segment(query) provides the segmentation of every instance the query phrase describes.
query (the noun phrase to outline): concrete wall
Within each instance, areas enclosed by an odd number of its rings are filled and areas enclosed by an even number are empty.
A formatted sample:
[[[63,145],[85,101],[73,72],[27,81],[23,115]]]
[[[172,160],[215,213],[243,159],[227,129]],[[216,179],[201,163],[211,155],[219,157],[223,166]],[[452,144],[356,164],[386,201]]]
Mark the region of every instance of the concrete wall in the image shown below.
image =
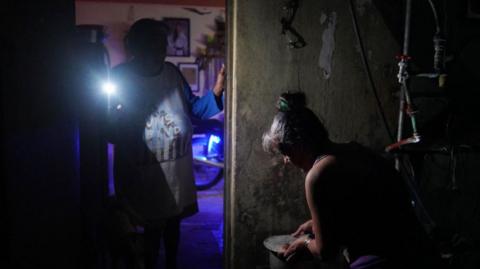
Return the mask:
[[[322,118],[334,141],[356,140],[376,149],[382,149],[389,141],[362,64],[359,48],[353,27],[348,1],[320,0],[302,0],[293,25],[306,41],[307,47],[300,49],[288,49],[285,37],[281,35],[282,1],[271,0],[253,1],[242,1],[228,0],[227,4],[229,32],[229,86],[228,131],[229,135],[228,148],[230,152],[226,181],[226,268],[261,268],[266,265],[268,255],[263,246],[262,241],[270,235],[290,233],[307,218],[308,212],[304,198],[303,175],[296,169],[268,156],[261,148],[261,137],[273,118],[277,98],[283,91],[300,89],[306,93],[309,106]],[[361,32],[364,40],[368,58],[383,106],[393,129],[398,106],[392,95],[397,89],[395,56],[400,50],[371,1],[355,1]]]

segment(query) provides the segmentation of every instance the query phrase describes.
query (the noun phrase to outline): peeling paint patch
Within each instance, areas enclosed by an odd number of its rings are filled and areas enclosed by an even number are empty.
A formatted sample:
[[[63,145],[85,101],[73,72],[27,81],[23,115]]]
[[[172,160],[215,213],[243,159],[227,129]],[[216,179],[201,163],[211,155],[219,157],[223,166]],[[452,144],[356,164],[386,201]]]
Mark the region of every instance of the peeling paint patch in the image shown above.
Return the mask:
[[[321,16],[320,17],[320,23],[323,25],[325,22],[327,18],[327,15],[326,14],[322,12]]]
[[[332,12],[328,18],[328,23],[327,28],[323,31],[322,36],[322,45],[321,49],[318,63],[319,67],[323,70],[323,74],[325,79],[329,79],[331,73],[332,65],[332,60],[333,54],[335,47],[335,41],[334,37],[336,25],[337,16],[336,12]]]

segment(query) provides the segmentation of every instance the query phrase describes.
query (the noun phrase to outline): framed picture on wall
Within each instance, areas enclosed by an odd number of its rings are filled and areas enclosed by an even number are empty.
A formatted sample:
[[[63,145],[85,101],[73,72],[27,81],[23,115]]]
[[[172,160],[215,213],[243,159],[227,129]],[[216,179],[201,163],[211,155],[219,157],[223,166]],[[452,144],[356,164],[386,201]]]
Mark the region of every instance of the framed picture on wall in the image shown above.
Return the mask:
[[[199,92],[199,68],[198,64],[194,63],[178,63],[178,66],[183,75],[190,86],[192,90],[192,92]]]
[[[190,20],[187,18],[164,18],[163,20],[165,24],[167,24],[169,28],[169,34],[167,38],[168,43],[167,48],[167,56],[180,57],[190,57]]]

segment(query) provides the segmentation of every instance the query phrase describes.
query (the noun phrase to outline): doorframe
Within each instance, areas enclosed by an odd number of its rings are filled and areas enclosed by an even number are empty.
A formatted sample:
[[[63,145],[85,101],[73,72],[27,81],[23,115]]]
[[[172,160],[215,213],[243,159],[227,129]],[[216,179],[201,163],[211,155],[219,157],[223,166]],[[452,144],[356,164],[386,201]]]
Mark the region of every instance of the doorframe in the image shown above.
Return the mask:
[[[235,99],[236,101],[236,59],[235,55],[237,35],[236,28],[237,9],[238,1],[234,0],[226,0],[225,10],[226,18],[226,36],[227,48],[226,55],[227,81],[225,99],[225,145],[225,164],[224,187],[224,269],[234,268],[234,263],[233,251],[235,243],[234,237],[235,223],[235,174],[236,146],[235,140],[236,128],[235,128],[237,119],[236,106]]]

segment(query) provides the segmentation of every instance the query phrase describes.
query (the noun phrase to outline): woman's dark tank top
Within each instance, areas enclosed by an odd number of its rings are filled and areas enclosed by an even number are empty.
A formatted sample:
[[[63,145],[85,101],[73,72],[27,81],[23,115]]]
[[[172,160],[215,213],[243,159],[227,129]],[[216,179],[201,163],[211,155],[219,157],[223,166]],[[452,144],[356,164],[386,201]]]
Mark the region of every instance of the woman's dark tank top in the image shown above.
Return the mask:
[[[340,152],[333,154],[337,160],[331,176],[327,181],[322,181],[318,190],[320,199],[319,204],[326,215],[321,220],[325,228],[326,236],[325,240],[338,247],[346,247],[352,259],[366,255],[374,255],[386,258],[392,265],[399,264],[413,268],[428,256],[433,255],[433,247],[423,228],[417,219],[412,207],[406,184],[390,162],[364,147],[356,143],[348,143]]]

